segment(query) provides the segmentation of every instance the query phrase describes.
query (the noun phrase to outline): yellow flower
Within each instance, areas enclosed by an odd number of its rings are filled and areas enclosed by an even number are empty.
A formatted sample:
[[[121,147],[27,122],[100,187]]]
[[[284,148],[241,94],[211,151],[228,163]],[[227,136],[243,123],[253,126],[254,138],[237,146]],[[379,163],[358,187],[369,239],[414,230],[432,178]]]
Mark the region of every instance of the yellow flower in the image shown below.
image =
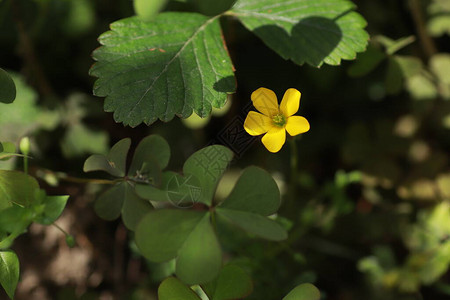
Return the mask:
[[[252,93],[251,98],[254,106],[260,113],[254,111],[250,111],[244,123],[244,128],[250,135],[255,136],[263,134],[262,143],[270,152],[275,153],[279,151],[284,144],[286,139],[286,131],[292,136],[307,132],[310,128],[310,125],[306,118],[299,116],[294,116],[299,108],[301,94],[298,90],[291,88],[286,91],[279,107],[275,93],[271,90],[266,88],[260,88]]]

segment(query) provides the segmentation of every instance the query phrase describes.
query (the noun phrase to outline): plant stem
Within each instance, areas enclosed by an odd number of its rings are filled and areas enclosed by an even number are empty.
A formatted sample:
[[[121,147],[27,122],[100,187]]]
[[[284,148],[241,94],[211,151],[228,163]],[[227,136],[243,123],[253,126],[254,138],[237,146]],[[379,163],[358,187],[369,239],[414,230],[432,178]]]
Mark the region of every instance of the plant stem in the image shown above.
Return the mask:
[[[64,181],[76,183],[87,183],[102,184],[106,184],[113,185],[119,182],[124,180],[123,178],[119,178],[114,180],[102,179],[80,178],[69,176],[63,173],[57,173],[50,170],[42,170],[44,173],[53,175],[54,176],[59,180]]]
[[[418,35],[421,41],[421,44],[426,56],[427,60],[433,55],[437,52],[436,46],[433,40],[429,35],[427,31],[425,22],[421,5],[422,1],[418,0],[409,0],[409,4],[411,13],[413,18]]]
[[[290,144],[291,156],[290,161],[291,175],[290,182],[295,188],[295,181],[297,177],[298,163],[298,151],[296,142],[294,137],[293,136],[290,140]]]
[[[54,226],[59,230],[66,236],[70,236],[69,235],[65,230],[55,223],[52,223],[53,227]]]
[[[24,173],[27,174],[28,174],[28,156],[26,155],[23,156],[24,169]]]

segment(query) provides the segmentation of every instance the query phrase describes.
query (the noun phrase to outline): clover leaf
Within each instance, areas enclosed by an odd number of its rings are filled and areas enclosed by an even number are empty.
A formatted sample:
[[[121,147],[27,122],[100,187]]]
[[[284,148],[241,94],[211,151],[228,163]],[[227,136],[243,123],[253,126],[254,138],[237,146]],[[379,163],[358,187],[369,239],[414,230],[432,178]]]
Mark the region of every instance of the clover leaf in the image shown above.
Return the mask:
[[[170,157],[170,149],[168,144],[162,137],[155,135],[150,135],[143,139],[138,145],[136,149],[130,166],[127,173],[126,163],[127,157],[131,142],[131,139],[122,139],[114,145],[106,156],[102,155],[92,155],[85,161],[84,168],[84,172],[99,171],[104,171],[118,178],[113,186],[102,193],[98,198],[94,206],[96,213],[102,218],[108,220],[113,220],[117,218],[121,215],[125,226],[131,230],[134,230],[139,220],[148,212],[152,209],[151,203],[137,195],[135,191],[135,187],[136,183],[145,182],[151,184],[155,184],[161,180],[161,169],[166,167]]]

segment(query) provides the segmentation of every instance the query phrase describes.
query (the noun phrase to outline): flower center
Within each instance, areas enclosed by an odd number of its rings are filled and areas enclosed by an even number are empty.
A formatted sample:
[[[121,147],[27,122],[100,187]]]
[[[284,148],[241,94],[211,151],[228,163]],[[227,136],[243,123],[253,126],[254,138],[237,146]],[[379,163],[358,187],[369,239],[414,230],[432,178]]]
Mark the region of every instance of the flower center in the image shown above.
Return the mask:
[[[279,114],[275,115],[272,119],[273,123],[277,126],[280,127],[284,127],[286,124],[286,119],[283,114]]]

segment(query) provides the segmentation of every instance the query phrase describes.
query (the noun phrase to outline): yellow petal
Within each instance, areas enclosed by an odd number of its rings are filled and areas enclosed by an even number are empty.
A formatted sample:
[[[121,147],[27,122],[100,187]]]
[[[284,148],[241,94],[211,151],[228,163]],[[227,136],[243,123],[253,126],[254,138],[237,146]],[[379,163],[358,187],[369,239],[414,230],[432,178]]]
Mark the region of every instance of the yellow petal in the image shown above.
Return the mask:
[[[262,137],[262,142],[264,145],[270,152],[275,153],[279,151],[285,142],[286,138],[286,136],[285,129],[281,127],[273,127]]]
[[[286,130],[291,136],[293,136],[306,132],[310,129],[310,125],[306,118],[299,116],[292,116],[287,119]]]
[[[247,116],[244,123],[244,128],[249,134],[254,136],[259,135],[260,135],[267,132],[273,127],[272,120],[268,117],[262,114],[258,113],[254,111],[250,111]]]
[[[256,109],[263,114],[271,118],[275,115],[279,113],[279,109],[276,95],[273,91],[266,88],[260,88],[252,93],[251,98]]]
[[[289,117],[293,115],[298,111],[300,102],[301,93],[297,90],[293,88],[291,88],[287,90],[286,91],[281,102],[280,107],[281,112],[286,116],[284,117]]]

